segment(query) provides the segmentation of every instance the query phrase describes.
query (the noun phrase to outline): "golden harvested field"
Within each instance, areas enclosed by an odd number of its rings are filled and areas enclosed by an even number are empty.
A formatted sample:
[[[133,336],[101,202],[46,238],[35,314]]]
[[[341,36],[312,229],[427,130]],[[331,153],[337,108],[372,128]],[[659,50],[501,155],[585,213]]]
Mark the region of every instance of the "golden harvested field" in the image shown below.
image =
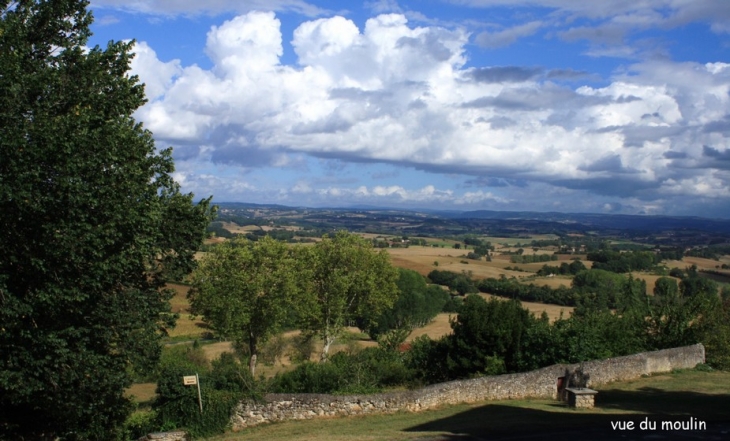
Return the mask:
[[[537,286],[542,286],[546,285],[554,289],[558,288],[561,286],[567,287],[567,288],[571,287],[572,282],[572,278],[565,276],[558,276],[551,277],[535,277],[534,279],[526,280],[525,283],[529,284],[533,284]]]
[[[527,271],[536,273],[545,265],[551,266],[555,266],[559,267],[563,262],[569,263],[572,261],[561,259],[554,261],[545,262],[527,263],[511,263],[509,259],[511,256],[495,256],[497,257],[492,259],[496,262],[501,262],[505,266],[517,267]],[[586,268],[590,268],[593,262],[585,260],[580,260]]]
[[[471,271],[473,278],[486,278],[490,277],[497,278],[502,274],[508,277],[514,276],[520,278],[530,274],[517,271],[504,270],[504,266],[509,266],[509,261],[495,260],[491,262],[471,260],[462,256],[469,251],[455,249],[414,246],[407,248],[393,248],[387,249],[395,266],[414,270],[425,276],[434,269],[451,271],[459,273]],[[438,267],[433,263],[438,262]]]
[[[665,264],[670,269],[675,267],[679,268],[683,270],[689,267],[694,264],[698,269],[715,270],[716,265],[721,265],[721,263],[715,260],[697,257],[691,257],[687,256],[681,261],[671,260],[673,261],[666,261]]]
[[[561,317],[565,318],[569,318],[575,307],[553,305],[531,302],[521,302],[522,306],[530,311],[537,317],[541,316],[543,312],[546,312],[551,322],[555,321]],[[478,294],[486,299],[493,299],[506,300],[502,297],[500,297],[489,294],[483,294]]]
[[[410,342],[416,338],[426,334],[432,339],[437,339],[452,332],[449,320],[457,315],[453,313],[441,313],[436,316],[432,322],[423,327],[415,329],[409,335],[406,340]]]
[[[252,231],[263,230],[263,228],[255,225],[240,226],[232,222],[224,222],[222,227],[232,233],[242,234],[246,234]]]
[[[558,236],[550,234],[545,234],[541,235],[539,234],[528,237],[509,238],[501,237],[483,236],[479,237],[484,241],[487,241],[496,246],[499,244],[505,244],[514,245],[518,243],[524,245],[528,244],[534,240],[554,240],[558,238]]]
[[[180,314],[175,328],[168,331],[170,337],[177,337],[188,336],[193,339],[201,338],[208,330],[205,324],[199,318],[191,319],[189,312],[189,304],[187,298],[188,286],[179,284],[167,283],[166,287],[175,291],[174,297],[170,300],[172,308],[172,312]]]
[[[384,234],[370,233],[356,233],[357,235],[365,239],[371,240],[376,238],[387,239],[393,238],[397,236]]]
[[[203,242],[204,244],[209,245],[221,243],[226,241],[227,239],[223,237],[208,237],[210,238],[206,238]]]
[[[264,231],[280,230],[293,231],[301,231],[302,229],[301,227],[295,226],[261,226],[260,229]],[[260,228],[255,226],[250,226],[251,227],[253,227]]]
[[[172,308],[172,312],[177,313],[187,313],[188,311],[189,304],[186,296],[189,289],[189,286],[173,283],[168,283],[166,286],[167,289],[172,289],[175,293],[174,297],[170,300]]]
[[[644,280],[646,283],[646,293],[649,295],[653,295],[653,291],[657,280],[663,276],[638,272],[633,272],[631,273],[634,278]],[[675,279],[678,284],[680,279]]]
[[[125,391],[125,396],[130,397],[134,397],[134,401],[138,403],[143,403],[152,401],[156,396],[156,383],[138,383],[133,385]]]

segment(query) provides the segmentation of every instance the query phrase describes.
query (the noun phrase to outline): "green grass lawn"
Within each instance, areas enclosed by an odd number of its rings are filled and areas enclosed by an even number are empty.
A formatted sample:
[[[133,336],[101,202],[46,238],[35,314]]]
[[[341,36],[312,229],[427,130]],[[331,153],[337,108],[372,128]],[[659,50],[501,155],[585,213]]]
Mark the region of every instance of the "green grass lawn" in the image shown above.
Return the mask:
[[[418,413],[406,413],[284,422],[258,426],[236,433],[229,433],[212,439],[218,441],[236,441],[259,439],[288,441],[297,440],[348,440],[352,441],[454,439],[465,437],[486,439],[507,435],[536,433],[540,434],[572,428],[600,429],[611,430],[611,421],[633,421],[637,424],[647,416],[656,421],[676,421],[694,417],[710,426],[715,422],[730,421],[730,372],[684,371],[647,377],[628,382],[616,383],[598,388],[599,392],[596,398],[597,407],[591,410],[574,410],[554,400],[522,400],[498,401],[450,406]]]

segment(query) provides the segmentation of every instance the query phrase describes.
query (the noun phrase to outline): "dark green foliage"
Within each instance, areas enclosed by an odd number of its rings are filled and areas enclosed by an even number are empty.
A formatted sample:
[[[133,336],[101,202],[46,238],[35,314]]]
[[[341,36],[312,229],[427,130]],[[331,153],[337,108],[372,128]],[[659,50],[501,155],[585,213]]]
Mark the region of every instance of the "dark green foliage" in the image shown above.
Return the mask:
[[[216,237],[227,238],[234,238],[236,235],[223,227],[224,223],[219,221],[214,221],[216,222],[211,222],[208,226],[206,230],[209,233],[213,233]]]
[[[449,356],[449,367],[452,377],[463,378],[476,373],[483,374],[498,374],[506,371],[513,372],[518,370],[520,358],[522,354],[524,341],[527,330],[534,320],[530,312],[523,308],[518,301],[508,301],[493,299],[486,301],[479,295],[471,295],[466,298],[460,314],[452,324],[453,333],[448,337],[450,341]]]
[[[443,306],[441,312],[450,313],[458,313],[463,305],[463,297],[451,295],[447,302]]]
[[[169,352],[162,363],[157,391],[158,397],[153,404],[156,420],[157,428],[176,428],[185,429],[194,437],[208,436],[221,433],[229,426],[231,413],[236,404],[245,398],[256,398],[260,396],[257,384],[250,375],[247,367],[238,362],[232,354],[224,353],[219,360],[213,361],[212,366],[200,362],[200,349],[184,348]],[[181,377],[199,374],[203,407],[201,415],[198,397],[197,386],[185,386]]]
[[[558,320],[553,325],[556,345],[555,352],[557,356],[555,362],[575,363],[583,361],[613,357],[632,354],[645,350],[644,341],[645,326],[638,326],[635,321],[615,314],[607,310],[587,310],[581,315],[564,320]]]
[[[452,380],[451,373],[449,370],[448,361],[450,342],[446,337],[436,340],[432,340],[426,334],[415,339],[411,343],[411,348],[406,354],[404,362],[407,367],[412,371],[413,380],[422,384],[432,384]]]
[[[642,271],[651,269],[660,262],[662,256],[650,251],[639,251],[621,252],[605,250],[589,253],[587,259],[594,262],[593,269],[600,269],[620,273],[624,273],[632,271]]]
[[[467,297],[459,315],[452,323],[453,334],[434,341],[425,336],[419,337],[411,343],[411,348],[406,355],[405,364],[413,373],[414,379],[422,383],[433,383],[481,375],[486,375],[529,370],[559,362],[562,341],[556,330],[550,324],[546,316],[536,319],[517,301],[506,301],[494,299],[486,301],[480,296],[472,295]]]
[[[539,302],[567,306],[575,306],[578,296],[577,291],[562,286],[554,289],[546,285],[542,286],[537,286],[533,284],[526,285],[514,279],[500,278],[502,279],[487,278],[478,282],[479,291],[503,297],[524,301]]]
[[[730,255],[730,244],[718,244],[716,245],[712,245],[705,247],[700,247],[691,249],[686,252],[686,256],[700,257],[718,260],[722,255]]]
[[[451,296],[440,287],[433,285],[427,285],[425,279],[418,273],[412,270],[404,269],[399,269],[399,277],[396,283],[399,291],[398,297],[392,307],[384,312],[367,331],[373,340],[377,340],[378,336],[393,329],[410,329],[423,326],[433,319],[442,309]]]
[[[445,271],[433,270],[427,275],[430,281],[435,284],[447,286],[453,291],[454,291],[461,295],[478,292],[478,290],[471,278],[466,274],[461,274],[444,270]]]
[[[702,332],[698,318],[706,317],[719,307],[720,298],[717,294],[717,285],[711,280],[698,278],[696,272],[689,269],[690,276],[683,278],[678,287],[674,279],[663,277],[657,280],[654,291],[654,295],[649,304],[648,324],[650,337],[649,344],[651,348],[659,349],[696,343],[701,341]],[[704,320],[705,326],[710,322]]]
[[[669,247],[667,248],[661,247],[658,256],[659,260],[681,260],[684,256],[684,249],[677,247]]]
[[[563,348],[559,333],[555,327],[550,324],[547,314],[543,312],[542,316],[538,319],[534,320],[527,328],[520,356],[517,361],[517,371],[529,371],[557,363],[561,361],[560,355]]]
[[[705,344],[707,363],[716,369],[726,370],[730,370],[730,298],[725,297],[720,304],[712,308],[703,315],[699,323],[699,331],[702,343]]]
[[[551,274],[562,275],[575,275],[582,271],[586,270],[585,265],[578,259],[573,259],[571,263],[563,262],[560,266],[556,266],[544,265],[537,273],[538,276],[547,276]]]
[[[152,411],[139,411],[132,414],[125,423],[123,437],[124,440],[136,440],[151,433],[161,430],[157,419],[157,414]]]
[[[170,149],[157,152],[151,134],[134,121],[132,114],[144,101],[144,87],[133,77],[128,77],[131,43],[111,42],[106,49],[85,47],[92,19],[83,0],[0,2],[0,127],[0,249],[0,433],[1,439],[115,439],[132,407],[122,391],[131,383],[131,368],[150,369],[159,353],[159,329],[172,323],[168,300],[171,295],[162,289],[165,279],[187,273],[194,264],[193,255],[203,238],[210,216],[207,200],[195,206],[190,195],[182,195],[171,177],[173,166]]]
[[[683,278],[680,283],[680,291],[684,297],[705,296],[713,296],[718,294],[718,284],[714,281],[700,276],[695,272],[690,271],[687,277]]]
[[[554,254],[546,254],[536,255],[538,254],[530,255],[519,254],[517,255],[511,255],[510,259],[512,263],[531,263],[553,261],[558,261],[558,256]]]
[[[399,353],[378,348],[368,348],[354,353],[340,352],[330,356],[326,362],[315,363],[307,361],[297,367],[292,371],[281,374],[273,379],[272,392],[287,393],[319,393],[342,394],[360,394],[380,392],[383,388],[406,384],[412,381],[412,372],[406,368]]]
[[[474,237],[470,236],[466,236],[463,241],[465,245],[469,245],[474,246],[474,247],[483,245],[483,241],[481,239]]]
[[[572,285],[578,296],[579,301],[576,305],[580,308],[587,308],[602,309],[615,308],[622,291],[626,282],[626,277],[616,273],[604,270],[596,269],[591,269],[579,273],[573,278]],[[632,279],[632,284],[641,285],[644,281]]]

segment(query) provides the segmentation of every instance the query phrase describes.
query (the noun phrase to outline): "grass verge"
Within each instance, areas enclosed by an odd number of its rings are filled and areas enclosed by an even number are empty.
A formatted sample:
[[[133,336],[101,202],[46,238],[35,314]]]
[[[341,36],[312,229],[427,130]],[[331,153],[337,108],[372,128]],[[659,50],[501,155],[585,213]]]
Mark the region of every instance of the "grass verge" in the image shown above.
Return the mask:
[[[611,423],[617,421],[634,421],[636,426],[647,417],[661,426],[661,421],[686,421],[689,417],[706,422],[709,428],[721,421],[730,421],[730,373],[691,370],[647,377],[628,382],[616,383],[599,388],[597,407],[591,410],[575,410],[553,400],[512,400],[450,406],[418,413],[404,413],[286,422],[258,426],[236,433],[230,433],[211,439],[217,441],[239,441],[251,439],[264,439],[273,441],[312,440],[330,441],[339,440],[355,441],[485,439],[531,435],[542,436],[569,429],[604,430],[611,433]]]

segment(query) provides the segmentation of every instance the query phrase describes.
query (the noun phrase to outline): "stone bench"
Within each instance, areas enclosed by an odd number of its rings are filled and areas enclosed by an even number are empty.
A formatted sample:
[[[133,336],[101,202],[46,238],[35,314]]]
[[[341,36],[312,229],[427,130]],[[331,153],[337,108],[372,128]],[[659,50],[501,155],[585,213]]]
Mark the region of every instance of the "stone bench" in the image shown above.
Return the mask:
[[[595,396],[598,392],[595,390],[587,388],[566,388],[565,390],[568,395],[568,404],[570,407],[579,408],[590,409],[594,407],[595,403]]]

